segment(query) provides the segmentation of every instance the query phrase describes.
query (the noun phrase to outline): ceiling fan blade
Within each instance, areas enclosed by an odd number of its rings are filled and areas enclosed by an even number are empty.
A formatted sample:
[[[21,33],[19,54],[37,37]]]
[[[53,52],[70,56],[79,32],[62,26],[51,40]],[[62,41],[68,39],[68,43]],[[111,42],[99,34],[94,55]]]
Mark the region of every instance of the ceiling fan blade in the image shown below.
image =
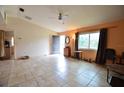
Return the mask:
[[[66,14],[62,16],[67,16],[68,17],[70,15]]]
[[[50,19],[56,19],[56,17],[47,17]]]

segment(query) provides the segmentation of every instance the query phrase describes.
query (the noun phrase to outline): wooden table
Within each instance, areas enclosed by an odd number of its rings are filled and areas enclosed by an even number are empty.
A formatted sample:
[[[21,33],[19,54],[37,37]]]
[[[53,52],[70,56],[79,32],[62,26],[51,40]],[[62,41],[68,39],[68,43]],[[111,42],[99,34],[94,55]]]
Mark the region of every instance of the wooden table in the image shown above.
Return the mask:
[[[120,75],[124,76],[124,65],[114,64],[109,64],[111,65],[107,65],[107,82],[109,82],[109,81],[108,78],[109,80],[109,75],[110,71],[114,72]]]
[[[78,59],[82,59],[83,51],[74,51],[74,56],[75,56],[77,52],[79,55]],[[81,56],[81,57],[80,58],[80,56]]]

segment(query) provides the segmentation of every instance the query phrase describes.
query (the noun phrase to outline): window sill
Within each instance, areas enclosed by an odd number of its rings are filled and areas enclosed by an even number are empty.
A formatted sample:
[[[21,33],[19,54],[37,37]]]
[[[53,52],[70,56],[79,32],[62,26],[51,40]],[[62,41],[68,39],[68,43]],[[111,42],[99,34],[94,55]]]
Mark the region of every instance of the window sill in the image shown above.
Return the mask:
[[[77,50],[88,51],[97,51],[97,49],[89,49],[85,48],[87,49],[83,48],[81,48]]]

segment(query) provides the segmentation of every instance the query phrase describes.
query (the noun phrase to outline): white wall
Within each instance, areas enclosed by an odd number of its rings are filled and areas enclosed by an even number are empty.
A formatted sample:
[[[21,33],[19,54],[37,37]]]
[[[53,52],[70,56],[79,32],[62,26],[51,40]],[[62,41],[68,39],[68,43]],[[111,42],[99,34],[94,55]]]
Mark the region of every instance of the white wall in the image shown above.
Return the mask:
[[[45,28],[43,28],[37,25],[31,23],[22,19],[18,18],[9,17],[8,20],[8,26],[14,30],[15,32],[15,39],[16,51],[16,55],[17,59],[18,57],[27,55],[31,57],[38,56],[48,55],[50,52],[50,36],[53,35],[57,34],[57,33],[52,31]]]
[[[60,54],[64,55],[65,42],[65,35],[61,35],[60,38]]]

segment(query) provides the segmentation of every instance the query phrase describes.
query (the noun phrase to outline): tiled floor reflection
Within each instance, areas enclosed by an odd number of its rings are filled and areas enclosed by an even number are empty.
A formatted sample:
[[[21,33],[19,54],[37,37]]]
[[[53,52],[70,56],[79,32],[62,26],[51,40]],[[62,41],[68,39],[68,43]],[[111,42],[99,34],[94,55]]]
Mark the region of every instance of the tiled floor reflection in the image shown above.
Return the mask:
[[[42,57],[32,58],[28,60],[16,60],[0,61],[0,86],[7,87],[7,86],[12,87],[109,87],[108,83],[106,81],[106,68],[105,68],[94,63],[90,63],[83,61],[70,58],[66,58],[60,55],[50,55],[52,56],[48,56]]]

